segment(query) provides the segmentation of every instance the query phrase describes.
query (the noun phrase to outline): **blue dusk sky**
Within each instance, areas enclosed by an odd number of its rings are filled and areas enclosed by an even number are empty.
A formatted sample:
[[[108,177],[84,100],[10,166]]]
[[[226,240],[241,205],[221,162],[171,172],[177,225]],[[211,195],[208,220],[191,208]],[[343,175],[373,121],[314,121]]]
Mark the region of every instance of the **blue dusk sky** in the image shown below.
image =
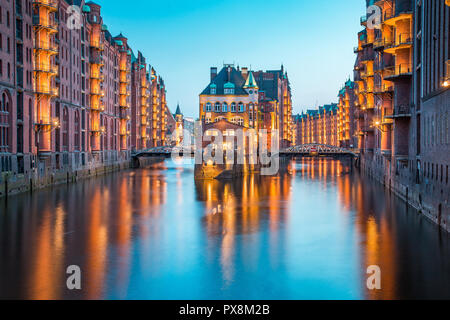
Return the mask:
[[[111,33],[115,36],[120,32],[127,36],[134,51],[140,50],[165,81],[169,108],[174,112],[178,101],[185,116],[198,117],[198,94],[209,84],[209,71],[211,66],[222,67],[224,62],[250,67],[254,70],[268,70],[279,69],[282,63],[289,74],[293,96],[294,113],[298,113],[309,108],[337,101],[338,91],[352,73],[355,60],[353,49],[357,44],[357,33],[362,28],[359,23],[360,16],[365,13],[365,0],[346,0],[342,1],[324,0],[216,0],[196,0],[192,1],[178,0],[135,0],[131,1],[115,0],[96,0],[102,7],[102,15]]]

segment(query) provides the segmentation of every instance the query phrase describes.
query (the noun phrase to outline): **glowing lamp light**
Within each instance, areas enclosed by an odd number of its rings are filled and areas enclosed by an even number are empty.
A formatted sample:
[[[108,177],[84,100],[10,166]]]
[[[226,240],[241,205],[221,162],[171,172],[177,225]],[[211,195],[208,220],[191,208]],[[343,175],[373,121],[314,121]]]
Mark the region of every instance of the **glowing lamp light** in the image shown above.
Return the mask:
[[[59,126],[59,120],[58,118],[54,118],[53,117],[52,122],[53,127],[58,128]]]
[[[375,125],[379,126],[381,124],[380,121],[376,121],[375,124]]]
[[[448,88],[450,85],[450,80],[445,80],[442,85],[444,88]]]

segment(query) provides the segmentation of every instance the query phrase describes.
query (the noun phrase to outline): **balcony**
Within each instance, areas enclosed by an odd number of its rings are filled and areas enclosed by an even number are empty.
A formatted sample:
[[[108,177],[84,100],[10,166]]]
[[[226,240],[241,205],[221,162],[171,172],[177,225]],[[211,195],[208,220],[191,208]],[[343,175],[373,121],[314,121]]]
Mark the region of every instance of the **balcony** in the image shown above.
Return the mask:
[[[379,84],[374,86],[374,93],[376,94],[393,93],[394,89],[393,85],[391,84]]]
[[[93,103],[91,106],[91,110],[95,111],[102,112],[105,110],[104,104],[100,102],[96,102],[98,103]]]
[[[412,65],[410,64],[400,64],[394,67],[387,67],[385,70],[384,80],[393,80],[397,78],[401,78],[408,77],[412,76]]]
[[[128,114],[127,115],[127,111],[126,109],[122,109],[121,111],[120,109],[120,113],[119,115],[120,119],[125,120],[129,120],[130,118]]]
[[[373,61],[374,59],[374,54],[373,52],[371,53],[366,53],[361,56],[361,61],[364,62]]]
[[[50,41],[45,41],[34,39],[34,47],[37,51],[38,50],[48,51],[56,54],[59,51],[58,46],[57,44]]]
[[[413,38],[411,33],[404,33],[398,35],[395,40],[390,42],[385,45],[385,52],[388,53],[394,53],[399,49],[403,49],[412,47],[413,43]]]
[[[364,78],[362,79],[374,76],[374,74],[372,70],[363,70],[365,71],[361,71],[361,78]]]
[[[58,66],[52,64],[40,62],[35,61],[33,65],[34,71],[37,72],[47,73],[54,74],[58,74]]]
[[[95,80],[104,81],[104,75],[99,73],[92,73],[90,77],[91,79]]]
[[[374,49],[377,50],[377,49],[380,50],[384,48],[391,47],[393,43],[393,40],[389,38],[376,38],[374,42]]]
[[[95,88],[91,89],[91,95],[98,96],[99,96],[103,97],[104,95],[104,91],[99,89],[93,89]]]
[[[411,12],[394,12],[392,9],[391,11],[386,13],[386,17],[384,17],[383,22],[387,25],[391,26],[395,26],[397,21],[408,19],[412,19],[413,15],[413,13]]]
[[[104,64],[103,58],[100,56],[92,56],[90,59],[90,63],[93,64],[94,64],[98,65],[103,66]]]
[[[45,7],[49,9],[51,11],[56,12],[58,8],[58,0],[32,0],[33,5]]]
[[[386,118],[396,119],[403,118],[410,118],[411,116],[411,105],[409,104],[404,104],[400,105],[396,105],[391,115],[386,116]]]
[[[35,83],[34,88],[34,92],[39,95],[58,96],[59,94],[59,88],[54,86],[42,85]]]
[[[51,33],[57,33],[58,31],[58,24],[57,20],[52,20],[45,17],[41,17],[40,15],[33,15],[33,26],[37,28],[41,28],[46,29]]]
[[[92,40],[90,43],[90,47],[97,50],[102,51],[104,50],[104,44],[102,42],[98,41],[96,41]]]

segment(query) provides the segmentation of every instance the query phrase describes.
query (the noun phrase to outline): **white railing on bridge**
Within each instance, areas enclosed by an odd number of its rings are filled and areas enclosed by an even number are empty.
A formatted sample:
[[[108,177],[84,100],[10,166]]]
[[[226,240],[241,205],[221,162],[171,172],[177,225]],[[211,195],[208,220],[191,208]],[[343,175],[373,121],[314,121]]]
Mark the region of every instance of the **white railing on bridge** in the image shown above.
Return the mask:
[[[290,154],[317,154],[315,153],[322,154],[353,154],[353,151],[343,148],[335,146],[320,144],[307,144],[303,145],[294,146],[290,147],[281,151],[281,153]]]

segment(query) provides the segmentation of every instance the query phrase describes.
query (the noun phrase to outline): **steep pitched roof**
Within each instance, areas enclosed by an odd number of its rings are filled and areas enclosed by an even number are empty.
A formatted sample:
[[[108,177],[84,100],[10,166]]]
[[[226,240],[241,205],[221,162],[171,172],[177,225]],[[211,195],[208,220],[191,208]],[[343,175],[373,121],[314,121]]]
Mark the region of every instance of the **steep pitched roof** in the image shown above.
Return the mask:
[[[258,85],[254,77],[253,72],[250,71],[244,86],[244,88],[248,89],[252,88],[257,90],[258,89],[259,89]]]
[[[175,114],[176,115],[182,115],[181,110],[179,105],[178,103],[177,108]]]
[[[216,95],[224,95],[224,88],[225,84],[230,84],[228,83],[234,84],[235,88],[235,95],[249,95],[243,88],[244,84],[245,84],[245,80],[240,72],[235,69],[237,68],[225,66],[217,75],[205,89],[200,95],[210,95],[210,89],[213,84],[216,86]],[[228,72],[228,68],[230,68],[230,72]]]

